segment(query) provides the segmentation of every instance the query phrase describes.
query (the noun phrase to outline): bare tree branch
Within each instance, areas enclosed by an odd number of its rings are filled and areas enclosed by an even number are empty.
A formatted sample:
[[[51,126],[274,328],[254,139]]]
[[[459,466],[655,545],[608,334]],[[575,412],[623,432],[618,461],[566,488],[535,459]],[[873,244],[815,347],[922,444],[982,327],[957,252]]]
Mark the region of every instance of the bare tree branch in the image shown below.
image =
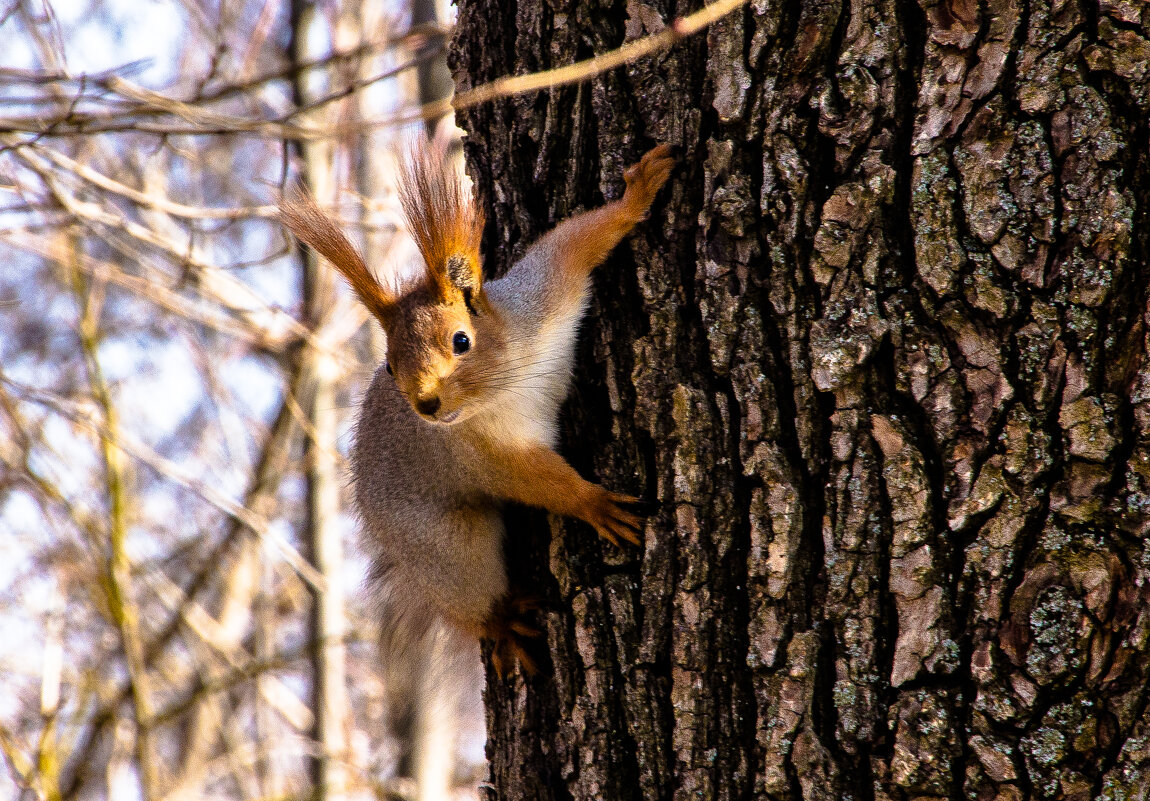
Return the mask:
[[[152,731],[152,688],[144,658],[144,649],[132,578],[132,567],[127,550],[127,513],[129,502],[118,416],[101,368],[98,351],[99,332],[99,290],[83,279],[83,273],[73,261],[68,266],[73,289],[81,309],[78,331],[92,395],[99,407],[101,419],[97,429],[103,457],[106,487],[109,504],[107,527],[108,544],[106,570],[107,602],[114,622],[119,630],[127,664],[136,725],[136,759],[140,770],[142,795],[146,801],[151,801],[159,796],[161,778]],[[75,241],[70,241],[70,249],[76,249]]]

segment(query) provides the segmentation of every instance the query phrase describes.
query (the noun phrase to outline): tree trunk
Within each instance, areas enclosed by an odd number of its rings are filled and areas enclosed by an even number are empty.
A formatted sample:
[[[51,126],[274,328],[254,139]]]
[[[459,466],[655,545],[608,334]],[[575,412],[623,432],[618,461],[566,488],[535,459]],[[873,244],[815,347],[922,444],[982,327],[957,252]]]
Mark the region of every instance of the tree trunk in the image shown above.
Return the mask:
[[[343,801],[347,790],[347,719],[349,714],[347,690],[342,536],[338,525],[340,481],[335,449],[338,422],[333,383],[337,373],[330,356],[307,344],[298,355],[302,361],[298,398],[307,429],[304,443],[306,528],[302,534],[309,560],[324,580],[323,586],[309,587],[313,601],[309,619],[313,642],[310,655],[314,753],[309,756],[312,796],[319,801]],[[329,268],[321,265],[316,254],[308,249],[302,253],[301,316],[313,331],[321,329],[325,314],[334,306],[334,278]],[[308,51],[308,31],[320,9],[315,3],[293,0],[291,7],[290,63],[296,70],[292,94],[297,108],[315,100],[309,96],[308,73],[299,71],[299,66],[324,55]],[[309,191],[326,203],[334,193],[332,148],[325,142],[300,143],[305,183]]]
[[[756,2],[670,50],[582,84],[479,106],[462,115],[471,173],[491,205],[485,252],[492,273],[503,270],[557,220],[621,194],[623,168],[658,140],[675,145],[679,166],[648,220],[597,273],[566,420],[565,453],[586,476],[653,501],[642,550],[618,551],[575,522],[526,517],[513,525],[508,550],[516,582],[547,599],[545,662],[536,678],[488,679],[489,743],[495,796],[504,799],[1150,798],[1150,546],[1150,362],[1146,361],[1150,246],[1150,6],[1142,2]],[[461,90],[501,76],[564,65],[659,30],[688,7],[461,0],[452,64]]]

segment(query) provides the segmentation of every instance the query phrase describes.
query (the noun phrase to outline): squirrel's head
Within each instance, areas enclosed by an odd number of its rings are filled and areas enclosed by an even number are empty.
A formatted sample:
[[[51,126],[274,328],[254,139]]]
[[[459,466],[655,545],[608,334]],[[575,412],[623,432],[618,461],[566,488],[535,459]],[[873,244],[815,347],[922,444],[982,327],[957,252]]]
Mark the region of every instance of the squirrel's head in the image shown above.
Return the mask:
[[[480,290],[466,298],[458,290],[443,296],[432,279],[421,283],[399,298],[393,317],[385,326],[388,337],[386,369],[414,410],[431,423],[450,424],[466,419],[484,406],[491,389],[491,376],[495,375],[505,348],[502,325]]]
[[[309,195],[299,194],[281,205],[281,217],[298,237],[326,257],[347,279],[364,304],[380,322],[388,337],[387,369],[414,410],[428,421],[445,424],[461,421],[483,406],[491,391],[505,345],[499,318],[484,295],[479,250],[484,216],[463,186],[458,172],[444,164],[442,154],[429,147],[414,148],[400,167],[400,197],[408,228],[427,265],[426,277],[399,294],[380,284],[368,270],[360,254]]]

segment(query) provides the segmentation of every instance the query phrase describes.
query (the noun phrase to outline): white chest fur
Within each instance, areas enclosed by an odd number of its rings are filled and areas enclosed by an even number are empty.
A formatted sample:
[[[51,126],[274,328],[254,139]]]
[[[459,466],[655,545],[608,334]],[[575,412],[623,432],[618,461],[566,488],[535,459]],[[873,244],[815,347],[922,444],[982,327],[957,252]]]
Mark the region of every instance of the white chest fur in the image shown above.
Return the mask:
[[[499,381],[499,388],[493,392],[490,401],[468,422],[488,437],[497,441],[517,443],[540,443],[553,448],[557,443],[559,409],[569,390],[578,324],[578,315],[572,315],[575,319],[553,320],[525,340],[509,348],[507,364],[512,365]]]

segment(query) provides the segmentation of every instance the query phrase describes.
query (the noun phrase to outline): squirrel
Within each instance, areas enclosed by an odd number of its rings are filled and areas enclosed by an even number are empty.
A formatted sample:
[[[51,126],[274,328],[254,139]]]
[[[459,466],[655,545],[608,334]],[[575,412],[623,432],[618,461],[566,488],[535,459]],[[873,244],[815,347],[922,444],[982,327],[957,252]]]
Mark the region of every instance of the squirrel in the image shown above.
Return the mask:
[[[424,276],[396,291],[376,281],[354,246],[309,195],[300,194],[281,203],[281,218],[296,236],[335,265],[386,333],[386,361],[377,369],[364,398],[350,456],[354,493],[373,576],[397,624],[425,631],[438,619],[471,637],[493,640],[492,661],[500,676],[513,659],[531,673],[535,669],[523,642],[539,633],[524,619],[535,605],[509,595],[504,557],[502,508],[508,500],[586,521],[611,544],[640,543],[641,518],[626,507],[639,501],[586,480],[556,452],[559,408],[569,389],[578,327],[589,301],[590,273],[646,215],[673,167],[668,146],[659,144],[624,172],[626,187],[622,198],[564,220],[532,245],[501,279],[484,280],[479,252],[485,216],[460,178],[426,143],[413,148],[400,169],[400,200],[406,224],[427,266]]]

